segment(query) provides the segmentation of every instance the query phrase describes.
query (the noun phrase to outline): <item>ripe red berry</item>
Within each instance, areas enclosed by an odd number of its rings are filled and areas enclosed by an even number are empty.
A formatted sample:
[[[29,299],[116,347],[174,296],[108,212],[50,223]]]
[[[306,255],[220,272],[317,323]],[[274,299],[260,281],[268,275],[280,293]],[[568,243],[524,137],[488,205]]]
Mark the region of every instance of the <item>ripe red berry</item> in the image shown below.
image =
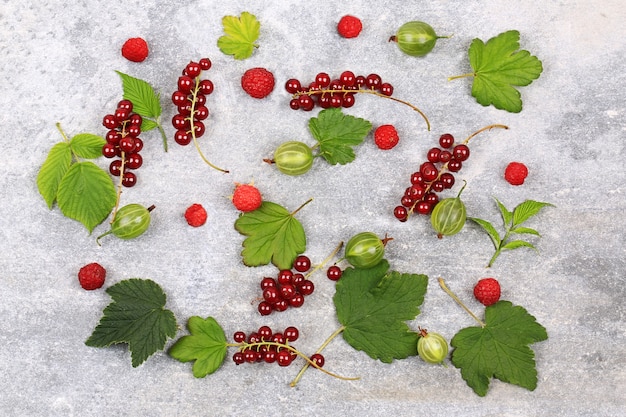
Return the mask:
[[[492,278],[485,278],[478,281],[474,288],[474,294],[477,300],[486,306],[489,306],[496,303],[500,298],[501,293],[501,289],[499,283],[496,279]]]
[[[128,39],[123,45],[121,50],[122,56],[131,61],[136,62],[141,62],[145,60],[149,54],[149,50],[147,42],[143,39],[139,37]]]
[[[528,175],[528,170],[526,166],[522,163],[518,162],[512,162],[508,164],[505,170],[504,176],[507,182],[508,182],[512,185],[519,185],[523,184],[525,180]]]
[[[201,226],[206,223],[207,217],[207,213],[203,206],[199,204],[193,204],[187,208],[185,212],[184,216],[188,224],[193,227],[197,227]]]
[[[250,69],[245,72],[241,79],[241,86],[248,94],[254,98],[262,99],[270,94],[273,90],[275,84],[275,80],[272,73],[264,68],[255,67]]]
[[[337,30],[340,35],[345,38],[352,38],[357,37],[360,33],[362,29],[362,23],[359,18],[349,15],[344,15],[339,21],[337,26]]]
[[[253,211],[257,209],[261,206],[262,202],[262,198],[261,194],[258,189],[254,186],[250,184],[237,184],[232,197],[232,201],[235,207],[239,210],[243,212],[248,212]]]
[[[94,290],[99,288],[103,286],[105,279],[106,275],[106,271],[100,264],[96,263],[91,263],[84,266],[79,270],[78,275],[78,279],[80,284],[83,289],[88,290]]]
[[[399,137],[397,132],[394,126],[388,124],[386,125],[382,125],[377,128],[374,133],[375,144],[382,150],[387,150],[391,149],[396,146],[399,141]]]

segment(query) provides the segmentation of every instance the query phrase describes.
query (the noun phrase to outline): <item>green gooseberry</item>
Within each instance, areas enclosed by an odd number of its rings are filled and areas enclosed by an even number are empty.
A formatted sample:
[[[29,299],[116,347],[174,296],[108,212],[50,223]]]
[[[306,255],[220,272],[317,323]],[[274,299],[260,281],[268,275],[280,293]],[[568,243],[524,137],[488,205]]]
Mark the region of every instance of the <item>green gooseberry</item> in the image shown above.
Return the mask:
[[[371,232],[362,232],[353,236],[346,245],[345,250],[345,259],[353,266],[357,268],[369,268],[375,266],[383,259],[385,251],[385,241],[381,240],[377,235]]]
[[[420,329],[420,335],[417,344],[418,355],[419,355],[421,359],[428,363],[435,364],[441,364],[447,356],[449,347],[445,338],[440,334],[432,332],[428,332],[424,329]]]
[[[99,245],[99,240],[106,235],[112,234],[121,239],[127,240],[135,238],[144,233],[148,228],[151,220],[150,213],[155,207],[154,205],[147,208],[139,204],[133,203],[125,206],[119,209],[116,214],[110,230],[99,236],[96,240]]]
[[[456,197],[443,199],[436,204],[431,214],[431,224],[440,239],[444,236],[448,236],[456,234],[463,228],[466,221],[466,207],[459,197],[467,184],[466,182],[459,192]]]
[[[412,56],[423,56],[430,52],[434,47],[437,39],[444,38],[448,38],[443,36],[437,36],[433,28],[427,23],[420,21],[411,21],[402,25],[398,30],[396,34],[390,38],[390,41],[397,42],[399,49],[406,54]]]
[[[282,173],[293,176],[301,175],[309,171],[312,166],[314,158],[311,148],[305,143],[298,141],[289,141],[282,144],[275,150],[274,157],[274,162]]]

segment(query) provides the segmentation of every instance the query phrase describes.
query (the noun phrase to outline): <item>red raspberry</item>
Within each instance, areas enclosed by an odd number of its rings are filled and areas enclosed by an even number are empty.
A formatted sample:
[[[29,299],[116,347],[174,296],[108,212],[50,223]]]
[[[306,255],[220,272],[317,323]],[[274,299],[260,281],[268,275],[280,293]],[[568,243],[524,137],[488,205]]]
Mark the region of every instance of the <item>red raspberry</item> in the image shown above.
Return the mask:
[[[250,184],[237,184],[232,197],[232,201],[235,207],[239,210],[243,212],[248,212],[253,211],[257,209],[261,206],[262,202],[262,198],[261,194],[258,189],[254,186]]]
[[[504,176],[506,180],[512,185],[520,185],[524,183],[524,181],[528,174],[528,170],[526,166],[522,163],[518,162],[512,162],[508,164],[505,170]]]
[[[375,131],[374,135],[375,143],[379,149],[386,150],[391,149],[396,146],[399,141],[399,137],[397,132],[394,126],[388,124],[379,126]]]
[[[501,289],[499,284],[497,280],[493,278],[485,278],[478,281],[474,288],[474,294],[477,300],[486,306],[489,306],[496,303],[500,298],[501,293]]]
[[[127,59],[134,62],[140,62],[144,61],[147,57],[149,53],[148,45],[144,39],[137,37],[139,38],[131,38],[126,41],[123,45],[121,51],[123,56]]]
[[[241,79],[241,86],[251,97],[260,99],[269,95],[273,90],[275,83],[274,77],[272,73],[264,68],[257,67],[249,69],[245,72]]]
[[[84,266],[79,270],[78,275],[78,279],[80,284],[83,289],[88,290],[94,290],[102,287],[104,283],[106,274],[106,270],[102,266],[97,263],[91,263]]]
[[[357,37],[360,33],[362,29],[362,24],[359,18],[349,15],[345,15],[339,20],[337,27],[338,32],[342,37],[347,38],[352,38]]]
[[[207,217],[207,213],[203,206],[199,204],[193,204],[186,209],[184,216],[188,224],[193,227],[197,227],[201,226],[206,223]]]

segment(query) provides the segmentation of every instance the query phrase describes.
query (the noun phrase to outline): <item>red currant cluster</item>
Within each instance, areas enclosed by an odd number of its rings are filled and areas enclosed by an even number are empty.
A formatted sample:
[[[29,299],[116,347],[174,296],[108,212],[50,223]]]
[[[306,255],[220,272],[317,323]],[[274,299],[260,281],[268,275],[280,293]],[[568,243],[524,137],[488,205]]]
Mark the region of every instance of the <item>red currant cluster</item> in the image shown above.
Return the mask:
[[[275,334],[269,326],[261,326],[258,330],[247,335],[242,331],[235,332],[233,336],[235,342],[241,345],[240,349],[234,353],[232,359],[236,364],[264,362],[269,363],[277,363],[281,366],[289,366],[297,356],[296,350],[289,345],[298,339],[299,335],[298,328],[291,326],[285,328],[283,332],[276,332]],[[324,358],[321,354],[316,354],[311,357],[319,367],[323,366]],[[322,359],[315,359],[316,355]]]
[[[120,158],[114,160],[110,163],[109,170],[112,175],[117,176],[121,176],[121,184],[126,187],[131,187],[135,185],[137,181],[136,174],[130,171],[137,169],[143,164],[143,159],[139,153],[143,147],[143,142],[139,137],[141,130],[142,118],[139,114],[133,113],[133,103],[129,100],[121,100],[118,104],[114,114],[107,114],[103,119],[103,126],[109,129],[105,137],[106,143],[102,149],[102,154],[107,158]]]
[[[355,102],[355,93],[362,92],[366,92],[390,97],[393,93],[393,86],[389,83],[383,82],[381,78],[378,74],[370,74],[366,76],[360,75],[356,75],[351,71],[343,71],[338,79],[333,79],[326,73],[322,72],[317,74],[314,81],[307,86],[309,87],[303,87],[299,81],[293,78],[288,80],[285,85],[286,91],[293,95],[290,103],[290,107],[295,110],[301,109],[307,111],[312,111],[316,104],[322,108],[339,107],[349,108],[353,106]]]
[[[178,79],[177,86],[178,89],[172,94],[172,103],[177,106],[178,112],[172,119],[172,124],[176,131],[173,139],[180,145],[188,145],[193,140],[203,135],[205,131],[205,125],[203,121],[209,116],[209,111],[206,105],[206,96],[211,94],[214,90],[214,86],[211,80],[200,78],[202,72],[210,69],[212,64],[209,58],[203,58],[196,62],[192,61],[187,64],[182,74]]]
[[[455,178],[452,172],[458,172],[462,167],[462,163],[469,158],[470,150],[466,143],[454,144],[454,136],[446,133],[439,138],[439,147],[433,147],[427,153],[427,161],[420,165],[420,169],[412,174],[410,179],[411,185],[406,190],[401,199],[401,204],[394,209],[394,216],[402,222],[406,221],[411,213],[416,212],[420,214],[430,214],[439,200],[437,193],[450,188],[455,184]]]
[[[258,310],[261,315],[268,315],[275,311],[281,312],[290,307],[300,308],[304,303],[305,296],[312,294],[315,288],[313,282],[305,277],[304,273],[310,269],[311,265],[310,259],[304,255],[300,255],[295,260],[293,266],[294,272],[288,269],[280,270],[276,278],[268,277],[263,278],[260,285],[263,292],[263,299],[258,306]]]

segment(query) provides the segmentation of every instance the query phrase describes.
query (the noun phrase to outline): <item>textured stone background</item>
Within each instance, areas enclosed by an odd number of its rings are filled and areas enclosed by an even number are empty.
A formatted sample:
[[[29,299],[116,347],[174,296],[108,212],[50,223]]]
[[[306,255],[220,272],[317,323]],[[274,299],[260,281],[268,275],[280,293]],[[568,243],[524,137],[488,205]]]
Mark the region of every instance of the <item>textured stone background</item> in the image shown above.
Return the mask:
[[[9,416],[57,416],[372,415],[545,416],[619,416],[626,407],[624,179],[626,15],[621,1],[479,1],[282,2],[208,1],[2,1],[0,6],[0,107],[2,147],[0,170],[0,346],[0,408]],[[470,294],[474,281],[487,275],[500,279],[506,299],[525,307],[548,331],[550,339],[534,345],[539,381],[534,392],[494,380],[486,397],[475,396],[455,367],[430,366],[414,358],[387,364],[376,362],[338,338],[325,350],[328,368],[340,374],[362,376],[358,382],[343,382],[309,371],[296,389],[288,386],[300,366],[236,366],[229,360],[213,375],[194,380],[190,368],[160,352],[133,370],[126,345],[102,349],[84,346],[110,299],[103,289],[87,293],[78,286],[76,272],[86,263],[97,261],[108,269],[107,286],[131,277],[151,278],[162,286],[181,327],[191,315],[214,316],[229,334],[267,324],[277,329],[293,323],[302,331],[297,347],[312,353],[338,325],[332,304],[333,285],[320,274],[314,278],[318,288],[301,309],[262,318],[254,311],[260,278],[275,272],[272,267],[246,268],[239,257],[243,238],[231,227],[237,216],[228,199],[234,183],[254,180],[266,198],[293,210],[309,198],[315,198],[298,216],[308,233],[307,255],[321,261],[337,243],[364,229],[395,237],[386,254],[394,270],[428,274],[431,283],[421,313],[411,325],[438,331],[448,338],[473,322],[435,283],[439,275],[477,312],[483,311]],[[168,98],[185,63],[205,56],[214,60],[209,75],[217,87],[208,104],[212,113],[201,147],[213,162],[231,170],[227,176],[205,167],[193,148],[176,146],[167,122],[171,150],[164,154],[158,135],[147,132],[139,185],[124,192],[122,201],[157,205],[149,232],[132,242],[108,238],[100,248],[81,225],[46,207],[34,181],[49,149],[62,139],[54,126],[59,121],[70,136],[83,131],[105,135],[100,119],[112,110],[123,92],[115,69],[148,81],[162,92],[166,122],[173,114]],[[404,105],[362,95],[348,112],[378,124],[393,123],[402,135],[401,143],[391,152],[379,152],[370,137],[358,149],[355,163],[332,167],[320,160],[305,177],[289,178],[262,162],[281,141],[297,139],[313,143],[305,123],[314,114],[290,111],[283,83],[292,76],[307,83],[321,70],[335,75],[346,69],[365,74],[375,71],[395,86],[394,96],[413,102],[429,116],[433,127],[428,133],[421,118]],[[505,123],[510,129],[489,132],[471,142],[472,156],[457,178],[469,182],[463,195],[469,214],[498,221],[494,195],[511,208],[526,199],[552,202],[557,208],[546,209],[528,224],[542,233],[537,252],[522,249],[502,255],[490,271],[483,268],[493,251],[487,236],[470,223],[456,237],[436,240],[425,217],[401,224],[390,215],[413,172],[442,132],[451,132],[461,139],[488,123]],[[545,66],[541,78],[522,90],[524,109],[519,115],[481,106],[470,96],[470,80],[447,81],[447,77],[469,71],[467,51],[472,38],[488,39],[510,28],[521,31],[521,46],[539,57]],[[236,61],[217,50],[222,17],[248,10],[261,20],[260,48],[246,61]],[[404,21],[423,20],[451,39],[440,40],[432,54],[420,59],[403,55],[387,40]],[[268,99],[254,101],[238,87],[241,74],[254,65],[273,70],[278,86]],[[134,35],[146,38],[152,48],[149,58],[141,64],[127,62],[118,51],[123,42]],[[336,21],[347,12],[361,17],[365,27],[360,37],[348,41],[335,34]],[[505,165],[514,159],[527,163],[531,173],[523,187],[512,187],[501,178]],[[190,229],[181,215],[195,201],[209,209],[207,226]]]

